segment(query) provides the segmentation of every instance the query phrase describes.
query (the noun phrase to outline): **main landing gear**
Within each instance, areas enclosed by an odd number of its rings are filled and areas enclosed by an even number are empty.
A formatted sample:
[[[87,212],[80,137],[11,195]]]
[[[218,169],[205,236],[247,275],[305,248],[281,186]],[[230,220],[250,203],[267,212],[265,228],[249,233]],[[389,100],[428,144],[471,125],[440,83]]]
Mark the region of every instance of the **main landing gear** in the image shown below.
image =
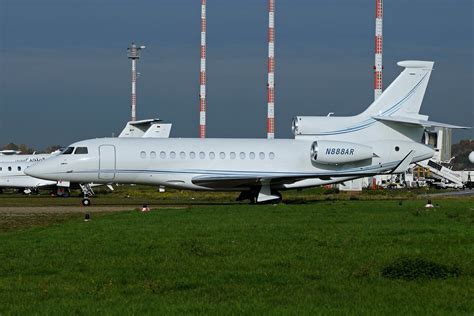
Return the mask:
[[[242,191],[236,201],[240,201],[249,200],[251,204],[273,204],[282,202],[282,197],[281,193],[275,190],[271,190],[271,187],[268,185],[263,185],[263,186],[246,191]]]

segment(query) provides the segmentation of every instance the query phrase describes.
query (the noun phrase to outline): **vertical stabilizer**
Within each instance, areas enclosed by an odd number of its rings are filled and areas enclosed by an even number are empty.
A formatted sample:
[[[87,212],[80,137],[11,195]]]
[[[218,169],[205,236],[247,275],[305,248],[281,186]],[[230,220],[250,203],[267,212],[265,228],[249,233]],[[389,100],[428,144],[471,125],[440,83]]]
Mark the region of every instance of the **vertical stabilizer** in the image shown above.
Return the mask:
[[[392,115],[408,117],[418,117],[420,109],[433,68],[434,62],[428,61],[402,61],[397,64],[405,69],[392,83],[377,100],[373,102],[369,108],[363,113],[372,116],[392,116]]]

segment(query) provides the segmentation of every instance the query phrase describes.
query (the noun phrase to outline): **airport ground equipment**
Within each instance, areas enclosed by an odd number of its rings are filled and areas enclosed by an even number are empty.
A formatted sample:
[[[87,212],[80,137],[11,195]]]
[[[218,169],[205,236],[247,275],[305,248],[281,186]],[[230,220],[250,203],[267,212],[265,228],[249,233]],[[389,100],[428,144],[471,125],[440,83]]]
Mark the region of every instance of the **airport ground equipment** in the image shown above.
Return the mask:
[[[444,188],[450,187],[459,189],[464,188],[464,185],[461,173],[457,171],[454,171],[442,165],[442,164],[431,159],[428,160],[419,162],[418,161],[417,165],[428,170],[431,178],[438,180],[433,182],[433,184],[439,187]]]

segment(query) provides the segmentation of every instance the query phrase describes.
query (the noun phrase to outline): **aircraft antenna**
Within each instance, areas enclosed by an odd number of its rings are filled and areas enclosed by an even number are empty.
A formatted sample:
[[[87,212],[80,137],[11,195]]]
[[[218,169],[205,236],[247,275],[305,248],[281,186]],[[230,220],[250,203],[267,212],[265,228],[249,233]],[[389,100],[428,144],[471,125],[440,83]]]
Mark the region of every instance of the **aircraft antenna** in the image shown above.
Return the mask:
[[[377,100],[382,93],[383,87],[383,83],[382,79],[383,75],[383,62],[382,58],[383,48],[383,0],[376,0],[376,20],[375,43],[375,50],[374,81],[374,99]]]
[[[274,92],[275,84],[274,80],[275,78],[275,16],[275,0],[268,0],[269,21],[268,36],[268,75],[267,92],[268,96],[267,111],[267,139],[273,139],[275,135],[275,124],[274,117],[275,113],[274,109],[275,105],[275,90]]]
[[[132,88],[131,97],[131,121],[137,121],[136,112],[137,100],[136,91],[137,73],[137,69],[136,65],[137,61],[140,57],[140,51],[146,47],[144,46],[139,46],[132,42],[131,47],[127,48],[128,54],[128,58],[131,59],[132,63],[132,81],[131,90]]]
[[[206,0],[201,0],[201,38],[200,61],[200,138],[206,138],[206,104],[207,106],[206,97],[206,51],[207,47],[206,40],[207,35],[206,30],[207,26],[206,9]]]

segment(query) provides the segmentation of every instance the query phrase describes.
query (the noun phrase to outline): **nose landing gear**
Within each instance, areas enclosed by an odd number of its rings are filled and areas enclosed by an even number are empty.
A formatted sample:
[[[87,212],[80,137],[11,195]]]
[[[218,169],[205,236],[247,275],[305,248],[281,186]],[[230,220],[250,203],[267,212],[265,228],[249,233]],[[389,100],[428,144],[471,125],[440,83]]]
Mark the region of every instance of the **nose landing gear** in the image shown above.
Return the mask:
[[[80,184],[80,187],[83,194],[83,198],[81,202],[83,206],[85,206],[86,207],[91,205],[91,202],[90,197],[95,194],[94,193],[90,185],[91,184]]]
[[[89,198],[88,197],[84,197],[86,198],[83,198],[81,204],[82,202],[83,207],[84,205],[85,207],[90,206],[91,203]]]

